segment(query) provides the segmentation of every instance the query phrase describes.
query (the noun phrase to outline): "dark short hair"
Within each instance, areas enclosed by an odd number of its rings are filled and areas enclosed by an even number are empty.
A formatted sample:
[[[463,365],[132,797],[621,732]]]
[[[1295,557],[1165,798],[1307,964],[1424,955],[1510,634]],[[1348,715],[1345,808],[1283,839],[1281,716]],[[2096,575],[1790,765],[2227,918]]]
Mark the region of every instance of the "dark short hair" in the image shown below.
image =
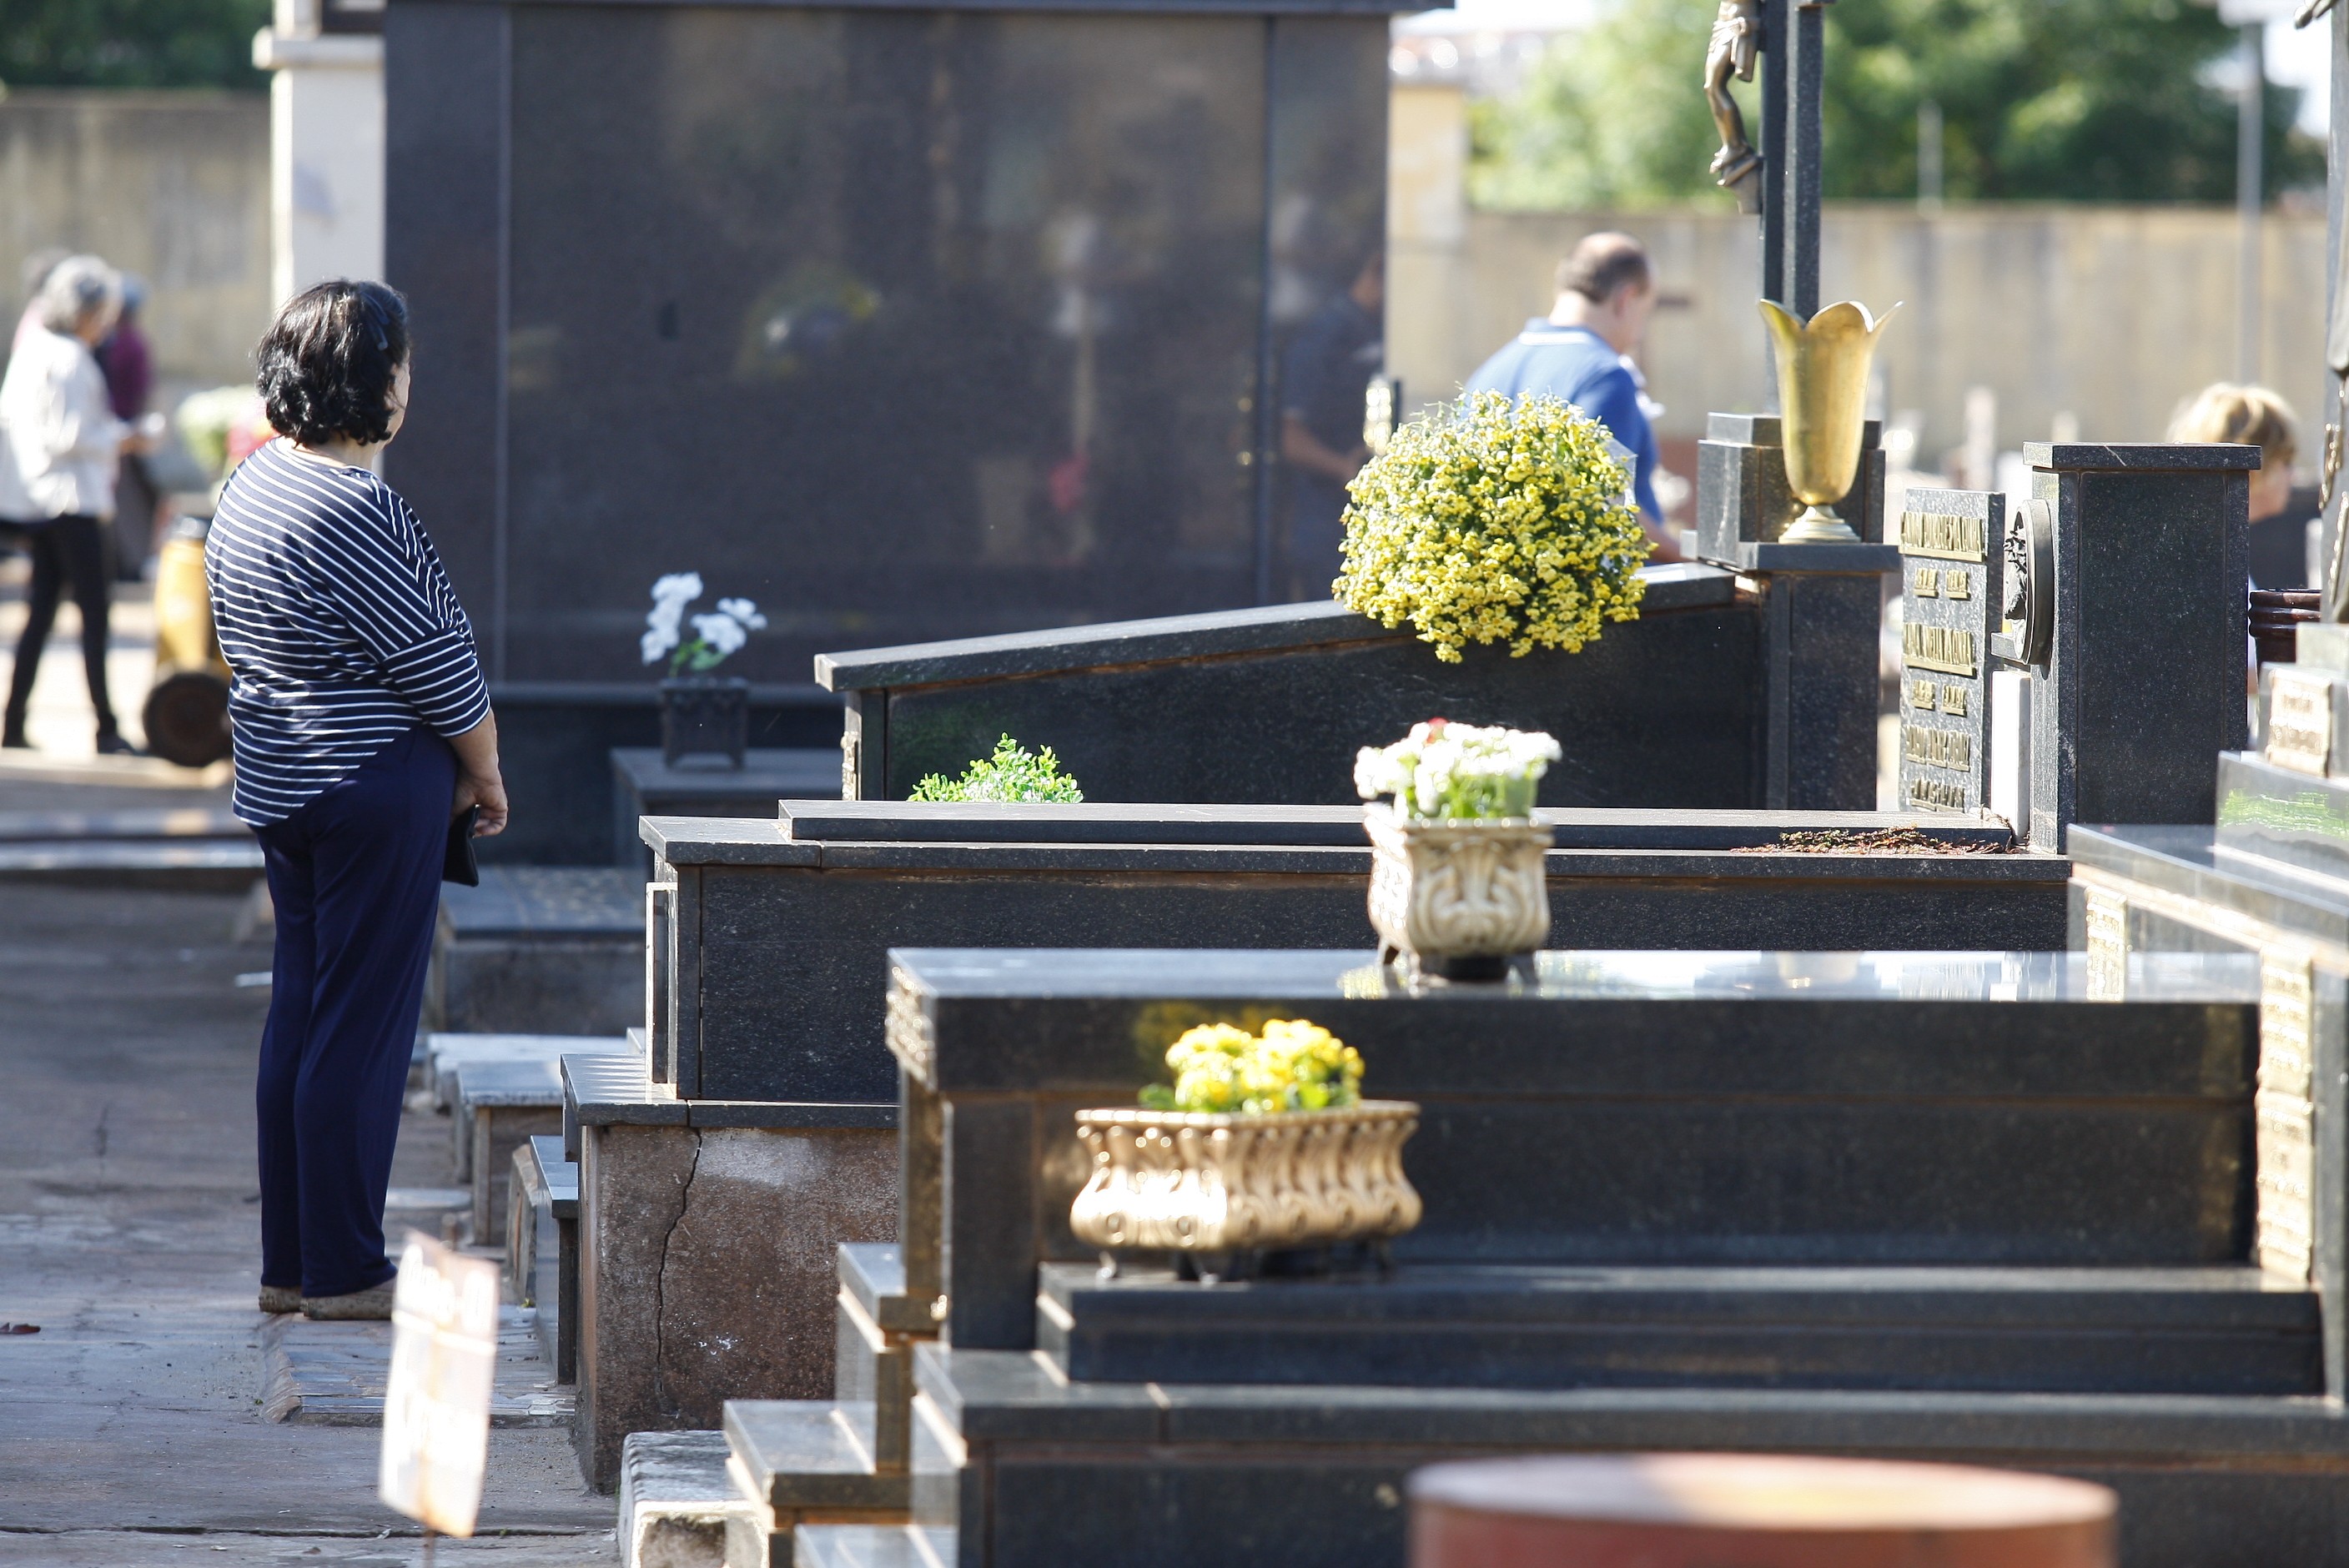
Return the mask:
[[[1633,236],[1619,232],[1599,232],[1586,237],[1556,270],[1556,292],[1562,294],[1571,290],[1596,304],[1604,304],[1623,287],[1646,288],[1653,280],[1647,252]]]
[[[389,438],[389,400],[396,372],[409,358],[410,345],[406,302],[397,291],[382,284],[336,279],[304,290],[286,304],[257,347],[257,383],[271,425],[281,434],[306,443],[339,438],[372,445]]]

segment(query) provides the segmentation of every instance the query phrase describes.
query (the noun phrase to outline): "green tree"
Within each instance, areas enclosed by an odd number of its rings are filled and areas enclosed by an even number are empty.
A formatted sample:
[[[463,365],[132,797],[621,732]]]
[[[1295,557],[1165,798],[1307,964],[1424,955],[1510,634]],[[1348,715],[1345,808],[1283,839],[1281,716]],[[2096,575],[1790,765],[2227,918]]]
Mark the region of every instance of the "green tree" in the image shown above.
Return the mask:
[[[267,78],[252,66],[252,38],[271,19],[271,0],[0,0],[0,82],[16,86],[125,88],[202,88],[262,90]]]
[[[2211,8],[2178,0],[1845,0],[1827,12],[1825,181],[1830,197],[1911,198],[1918,192],[1918,108],[1930,98],[1942,108],[1945,193],[1954,200],[2229,201],[2234,188],[2236,105],[2210,71],[2238,42]],[[1716,138],[1697,85],[1715,0],[1619,0],[1593,28],[1555,43],[1516,95],[1475,107],[1472,182],[1478,201],[1502,207],[1640,205],[1700,197],[1723,201],[1704,170]],[[2267,187],[2273,191],[2322,179],[2323,148],[2291,130],[2299,94],[2271,85],[2267,98]],[[1740,88],[1752,126],[1758,94]]]

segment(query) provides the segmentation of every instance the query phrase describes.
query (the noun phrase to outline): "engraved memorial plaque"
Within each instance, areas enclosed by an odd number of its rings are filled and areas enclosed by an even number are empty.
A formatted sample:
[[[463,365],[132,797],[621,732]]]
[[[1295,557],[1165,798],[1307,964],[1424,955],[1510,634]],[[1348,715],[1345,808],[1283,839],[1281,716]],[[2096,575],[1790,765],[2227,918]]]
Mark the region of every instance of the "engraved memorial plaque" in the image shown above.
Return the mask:
[[[1989,788],[1988,669],[1993,617],[2005,603],[2002,577],[2005,498],[1998,493],[1921,489],[1910,490],[1900,519],[1898,542],[1903,559],[1903,673],[1900,707],[1899,804],[1906,810],[1972,813],[1987,809]]]
[[[2255,1257],[2263,1271],[2297,1282],[2309,1279],[2313,1253],[2314,1110],[2312,1095],[2312,1044],[2313,969],[2305,955],[2273,952],[2262,955],[2260,1057],[2255,1101]]]

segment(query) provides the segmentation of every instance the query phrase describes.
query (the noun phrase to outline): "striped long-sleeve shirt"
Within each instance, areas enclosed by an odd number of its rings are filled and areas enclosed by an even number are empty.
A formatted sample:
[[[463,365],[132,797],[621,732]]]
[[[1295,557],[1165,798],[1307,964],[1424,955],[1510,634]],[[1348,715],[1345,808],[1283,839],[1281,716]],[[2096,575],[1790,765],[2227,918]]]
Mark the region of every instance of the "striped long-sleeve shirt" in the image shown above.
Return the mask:
[[[398,493],[368,471],[300,453],[281,438],[256,450],[237,469],[223,490],[205,546],[209,588],[219,643],[234,676],[230,705],[236,772],[233,807],[240,819],[257,827],[283,820],[419,722],[447,738],[463,734],[487,717],[490,704],[469,621],[420,521]]]

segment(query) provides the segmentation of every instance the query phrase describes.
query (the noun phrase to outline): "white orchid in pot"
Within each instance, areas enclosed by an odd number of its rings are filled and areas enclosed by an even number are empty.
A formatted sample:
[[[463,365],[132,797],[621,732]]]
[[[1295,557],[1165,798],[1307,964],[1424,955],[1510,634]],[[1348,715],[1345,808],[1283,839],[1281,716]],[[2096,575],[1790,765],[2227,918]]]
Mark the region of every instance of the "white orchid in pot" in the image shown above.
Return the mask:
[[[669,766],[740,768],[747,750],[748,683],[740,678],[713,676],[709,672],[746,645],[750,632],[766,627],[767,620],[750,598],[720,598],[712,612],[686,616],[687,608],[701,597],[705,586],[698,572],[665,574],[655,582],[640,645],[643,663],[650,665],[667,660],[667,677],[661,682],[664,756]]]
[[[1538,781],[1563,752],[1548,734],[1453,723],[1438,717],[1414,727],[1405,738],[1385,748],[1364,748],[1357,757],[1356,779],[1374,853],[1368,907],[1386,962],[1401,962],[1415,975],[1456,980],[1496,980],[1506,977],[1512,959],[1540,948],[1551,925],[1543,861],[1553,830],[1533,816]]]

